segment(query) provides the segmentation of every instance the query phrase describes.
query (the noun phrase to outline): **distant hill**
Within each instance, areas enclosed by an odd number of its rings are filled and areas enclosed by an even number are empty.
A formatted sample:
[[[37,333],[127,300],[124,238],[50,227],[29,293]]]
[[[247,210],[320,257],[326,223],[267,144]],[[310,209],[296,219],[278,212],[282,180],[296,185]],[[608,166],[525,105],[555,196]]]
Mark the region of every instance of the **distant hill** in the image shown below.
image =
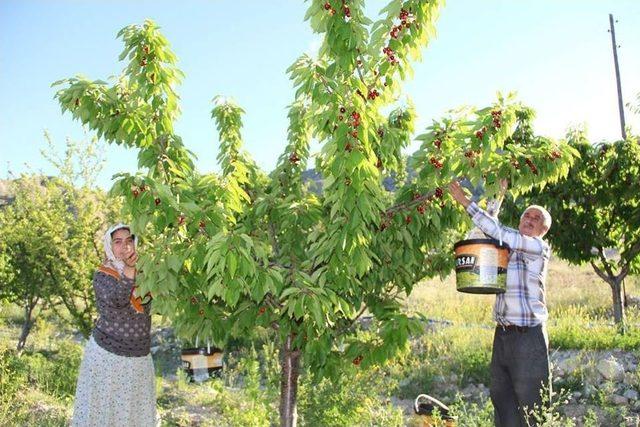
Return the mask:
[[[303,183],[310,183],[310,190],[317,194],[321,194],[323,187],[323,178],[321,174],[313,168],[303,171],[302,176]],[[397,191],[397,185],[394,173],[391,176],[385,177],[383,181],[383,185],[386,191],[393,192]],[[416,174],[413,169],[408,169],[408,177],[413,178]]]

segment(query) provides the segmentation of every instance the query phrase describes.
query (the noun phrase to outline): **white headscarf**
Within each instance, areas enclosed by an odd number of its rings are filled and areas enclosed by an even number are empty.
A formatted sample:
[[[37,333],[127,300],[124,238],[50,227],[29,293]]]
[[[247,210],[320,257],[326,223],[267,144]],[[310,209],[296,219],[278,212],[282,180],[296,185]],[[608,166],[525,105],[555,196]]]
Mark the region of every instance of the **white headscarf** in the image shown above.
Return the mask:
[[[115,269],[120,275],[124,275],[124,269],[125,265],[123,261],[116,258],[113,252],[112,247],[112,237],[113,233],[121,229],[126,229],[130,230],[130,226],[122,223],[119,223],[109,228],[104,235],[103,240],[104,247],[106,258],[104,265]],[[137,238],[134,234],[133,238],[134,250],[137,245]]]

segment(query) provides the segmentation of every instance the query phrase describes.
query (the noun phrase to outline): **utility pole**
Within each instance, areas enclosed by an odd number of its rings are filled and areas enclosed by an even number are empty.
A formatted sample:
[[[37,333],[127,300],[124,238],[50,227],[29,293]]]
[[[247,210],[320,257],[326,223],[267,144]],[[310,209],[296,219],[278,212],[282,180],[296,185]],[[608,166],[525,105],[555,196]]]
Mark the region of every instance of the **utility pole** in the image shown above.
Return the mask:
[[[617,87],[618,99],[618,103],[620,118],[621,130],[622,138],[626,140],[625,122],[623,104],[621,86],[619,67],[617,51],[617,46],[615,36],[615,32],[613,15],[609,13],[610,28],[611,38],[612,42],[613,54]]]

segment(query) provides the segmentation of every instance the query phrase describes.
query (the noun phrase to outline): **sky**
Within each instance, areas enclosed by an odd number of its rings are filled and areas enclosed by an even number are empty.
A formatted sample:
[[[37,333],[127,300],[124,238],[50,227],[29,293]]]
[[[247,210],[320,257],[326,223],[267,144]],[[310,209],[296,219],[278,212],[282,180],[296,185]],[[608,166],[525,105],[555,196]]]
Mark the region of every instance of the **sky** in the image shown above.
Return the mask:
[[[39,153],[45,146],[44,130],[49,132],[57,148],[62,151],[66,137],[76,140],[91,138],[92,133],[60,111],[51,82],[80,74],[96,80],[120,74],[125,65],[116,59],[124,46],[115,34],[125,25],[138,24],[149,18],[157,22],[179,60],[178,65],[187,75],[178,90],[182,113],[175,127],[187,147],[198,155],[197,168],[202,172],[219,171],[215,158],[219,141],[210,114],[214,95],[233,97],[245,110],[243,133],[245,146],[265,172],[271,171],[286,144],[287,108],[295,93],[285,71],[301,54],[315,52],[321,40],[303,19],[309,3],[295,0],[246,1],[210,0],[127,0],[0,0],[0,179],[31,170],[51,174],[54,170]],[[570,126],[585,125],[592,142],[619,140],[620,128],[608,14],[614,14],[624,102],[636,103],[640,86],[640,0],[449,0],[441,11],[435,39],[423,51],[423,60],[414,66],[414,76],[403,86],[417,108],[416,136],[448,110],[463,105],[487,106],[495,100],[497,92],[517,91],[519,100],[537,110],[536,133],[561,139]],[[110,187],[112,174],[138,170],[135,150],[104,144],[105,165],[97,184],[106,189]],[[625,109],[627,124],[640,132],[640,117]],[[366,1],[369,16],[373,18],[386,2]],[[420,144],[414,140],[407,153],[413,152]]]

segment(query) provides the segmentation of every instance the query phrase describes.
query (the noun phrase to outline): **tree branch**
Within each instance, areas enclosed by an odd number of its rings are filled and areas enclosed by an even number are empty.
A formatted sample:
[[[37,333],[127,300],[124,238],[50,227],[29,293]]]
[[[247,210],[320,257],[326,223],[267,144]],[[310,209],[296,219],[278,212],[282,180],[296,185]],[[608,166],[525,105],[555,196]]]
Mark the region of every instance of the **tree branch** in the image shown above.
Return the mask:
[[[611,284],[612,278],[611,278],[604,273],[596,264],[593,260],[589,262],[596,273],[601,279],[610,284]]]

